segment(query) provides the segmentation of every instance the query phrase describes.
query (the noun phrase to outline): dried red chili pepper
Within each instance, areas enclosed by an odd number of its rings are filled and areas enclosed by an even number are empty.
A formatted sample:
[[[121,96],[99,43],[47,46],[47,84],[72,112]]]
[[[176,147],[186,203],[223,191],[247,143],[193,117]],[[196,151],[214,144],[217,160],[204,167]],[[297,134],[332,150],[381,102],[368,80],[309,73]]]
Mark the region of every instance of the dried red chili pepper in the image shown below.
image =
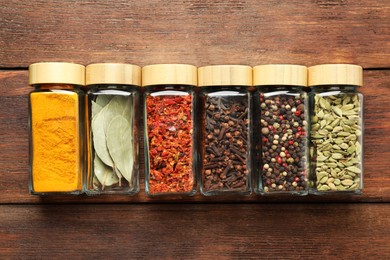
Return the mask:
[[[170,95],[160,96],[156,96],[148,95],[146,99],[147,124],[147,128],[149,147],[149,160],[150,166],[149,173],[148,188],[150,194],[169,193],[185,193],[193,190],[194,182],[194,178],[192,168],[192,154],[193,146],[192,131],[193,127],[192,116],[192,97],[189,93],[188,95],[174,96]]]

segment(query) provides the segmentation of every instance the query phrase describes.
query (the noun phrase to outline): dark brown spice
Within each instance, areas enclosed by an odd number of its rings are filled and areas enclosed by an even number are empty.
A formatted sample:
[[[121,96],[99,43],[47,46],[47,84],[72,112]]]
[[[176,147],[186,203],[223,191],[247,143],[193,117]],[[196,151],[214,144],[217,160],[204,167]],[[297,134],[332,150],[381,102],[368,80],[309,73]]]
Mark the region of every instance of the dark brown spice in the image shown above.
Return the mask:
[[[248,141],[246,140],[249,135],[248,102],[248,95],[230,96],[210,96],[206,95],[204,98],[204,125],[203,134],[204,138],[203,151],[204,158],[203,159],[204,164],[202,172],[202,189],[204,192],[221,191],[245,191],[248,189],[247,176],[249,172],[247,167],[248,159]]]

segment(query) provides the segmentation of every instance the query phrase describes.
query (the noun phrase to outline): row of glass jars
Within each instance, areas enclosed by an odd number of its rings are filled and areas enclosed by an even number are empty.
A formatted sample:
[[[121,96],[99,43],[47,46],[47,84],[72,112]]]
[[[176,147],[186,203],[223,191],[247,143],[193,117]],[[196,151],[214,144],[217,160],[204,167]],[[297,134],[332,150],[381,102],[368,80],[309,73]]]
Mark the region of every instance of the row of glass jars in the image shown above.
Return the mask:
[[[30,193],[35,194],[61,193],[88,194],[117,193],[136,194],[139,190],[140,161],[145,163],[145,190],[148,195],[195,195],[199,182],[202,195],[235,194],[250,194],[252,190],[262,194],[296,194],[300,195],[344,192],[361,193],[363,186],[362,144],[363,120],[363,97],[356,89],[362,85],[362,68],[356,65],[340,64],[319,65],[307,68],[299,65],[262,65],[253,67],[238,65],[224,65],[200,67],[182,64],[165,64],[151,65],[141,68],[135,65],[102,63],[88,65],[84,73],[84,66],[66,63],[38,63],[30,65],[29,84],[37,88],[30,95]],[[43,104],[49,112],[51,101],[39,101],[39,96],[58,101],[74,95],[78,98],[72,111],[67,107],[39,116],[35,115]],[[72,116],[76,127],[69,128],[78,142],[69,143],[56,140],[63,135],[73,136],[62,128],[58,135],[58,124]],[[140,125],[143,124],[144,157],[139,154]],[[55,135],[37,138],[45,132],[55,131]],[[70,160],[72,152],[76,159]]]

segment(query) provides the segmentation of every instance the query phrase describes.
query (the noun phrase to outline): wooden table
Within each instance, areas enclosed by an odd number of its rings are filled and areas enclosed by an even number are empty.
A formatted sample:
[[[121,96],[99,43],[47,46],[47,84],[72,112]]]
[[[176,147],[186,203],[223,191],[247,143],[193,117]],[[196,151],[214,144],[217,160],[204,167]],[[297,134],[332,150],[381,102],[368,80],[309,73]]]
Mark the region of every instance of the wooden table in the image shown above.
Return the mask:
[[[324,257],[390,259],[390,4],[388,0],[356,1],[350,0],[282,1],[278,0],[262,1],[249,0],[147,1],[16,1],[0,0],[0,258],[180,258],[309,258]],[[71,196],[37,197],[28,194],[28,158],[27,95],[31,88],[27,86],[28,64],[40,61],[65,61],[87,64],[97,62],[123,62],[144,65],[156,63],[189,63],[199,66],[211,64],[245,64],[294,63],[308,66],[323,63],[353,63],[363,65],[365,85],[361,90],[365,96],[365,187],[363,196],[299,197],[264,197],[253,195],[248,197],[214,198],[196,197],[176,199],[150,199],[144,195],[144,185],[137,196],[101,196],[97,197]]]

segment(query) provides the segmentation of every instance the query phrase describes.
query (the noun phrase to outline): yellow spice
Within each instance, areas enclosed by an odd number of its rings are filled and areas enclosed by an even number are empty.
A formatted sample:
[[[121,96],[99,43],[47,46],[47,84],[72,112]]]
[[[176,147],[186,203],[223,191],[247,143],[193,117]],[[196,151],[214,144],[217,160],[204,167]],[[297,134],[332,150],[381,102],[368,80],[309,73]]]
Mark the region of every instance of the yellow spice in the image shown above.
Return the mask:
[[[30,94],[31,108],[31,118],[33,155],[32,168],[33,188],[35,192],[67,192],[76,191],[81,189],[81,172],[80,161],[79,132],[78,97],[77,93],[69,92],[41,92]]]

